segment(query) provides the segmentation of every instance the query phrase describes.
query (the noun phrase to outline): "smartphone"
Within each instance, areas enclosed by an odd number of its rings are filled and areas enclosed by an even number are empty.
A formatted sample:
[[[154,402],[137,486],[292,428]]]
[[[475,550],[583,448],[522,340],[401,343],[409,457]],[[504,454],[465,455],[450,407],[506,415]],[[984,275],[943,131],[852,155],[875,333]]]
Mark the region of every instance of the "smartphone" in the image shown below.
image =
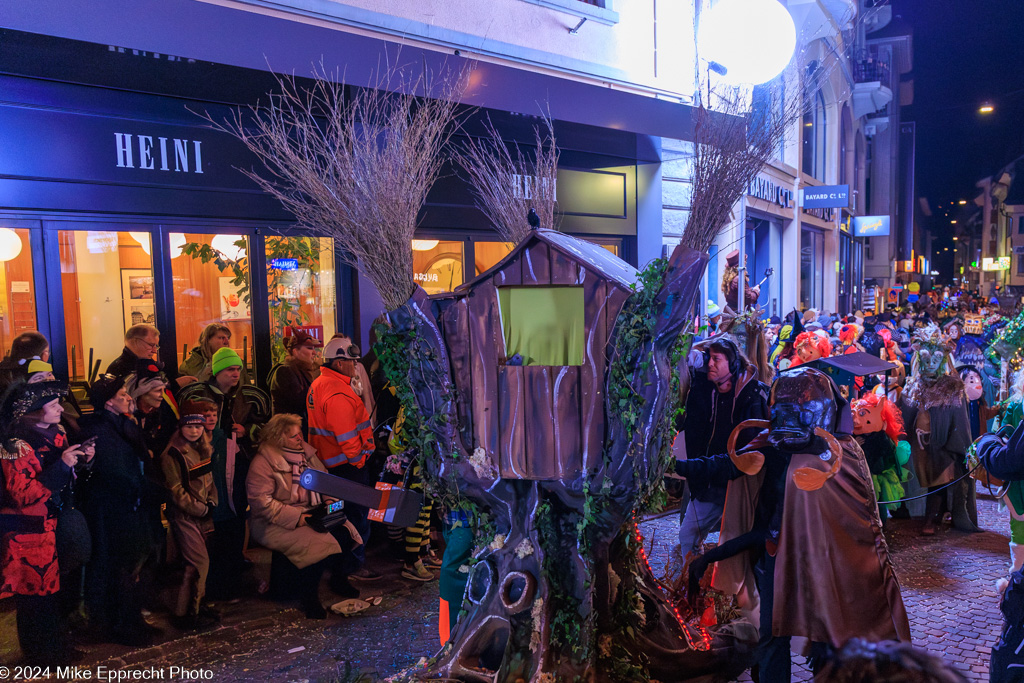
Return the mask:
[[[98,436],[92,436],[84,441],[78,446],[83,449],[84,449],[94,445],[97,440]]]
[[[344,509],[344,501],[339,500],[327,506],[327,514],[331,514],[339,511]]]

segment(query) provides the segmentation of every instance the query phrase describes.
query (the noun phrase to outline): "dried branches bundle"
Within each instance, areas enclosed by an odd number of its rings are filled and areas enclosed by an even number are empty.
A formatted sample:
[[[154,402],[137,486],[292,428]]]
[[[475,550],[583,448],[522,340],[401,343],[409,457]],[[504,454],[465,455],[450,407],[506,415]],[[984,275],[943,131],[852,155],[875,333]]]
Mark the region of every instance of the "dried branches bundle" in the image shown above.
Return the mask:
[[[716,99],[722,103],[713,110],[703,105],[696,110],[691,213],[682,238],[682,243],[700,251],[707,251],[721,230],[726,227],[733,207],[767,162],[771,160],[783,142],[790,126],[801,117],[804,109],[804,97],[797,95],[783,98],[783,82],[799,83],[799,78],[791,75],[789,79],[781,77],[771,84],[755,88],[752,93],[736,88]]]
[[[225,123],[211,120],[215,127],[238,138],[264,163],[267,173],[240,169],[266,192],[280,200],[301,226],[329,234],[337,240],[342,259],[365,274],[378,289],[389,311],[403,305],[413,290],[412,242],[419,212],[444,163],[442,153],[457,126],[457,93],[464,80],[460,77],[434,84],[428,74],[411,80],[390,69],[372,88],[349,89],[320,68],[312,86],[303,89],[294,77],[278,76],[279,92],[270,95],[268,104],[241,110]]]
[[[543,135],[539,126],[534,127],[535,147],[533,159],[527,158],[516,144],[514,157],[489,119],[485,125],[488,136],[480,141],[472,137],[458,152],[458,161],[468,175],[477,206],[491,222],[504,241],[517,244],[529,234],[531,228],[527,222],[528,209],[535,209],[542,228],[554,229],[557,203],[556,180],[559,153],[556,146],[552,121],[549,114],[541,116],[546,129]]]

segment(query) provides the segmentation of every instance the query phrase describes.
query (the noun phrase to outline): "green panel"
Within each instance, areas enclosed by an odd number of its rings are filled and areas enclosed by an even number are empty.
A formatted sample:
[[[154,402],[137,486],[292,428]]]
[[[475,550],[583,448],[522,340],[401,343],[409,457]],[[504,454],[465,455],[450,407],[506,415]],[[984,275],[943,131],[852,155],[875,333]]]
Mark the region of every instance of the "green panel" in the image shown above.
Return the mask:
[[[585,329],[584,324],[584,304],[583,289],[578,287],[505,287],[498,290],[507,356],[522,355],[525,366],[581,366],[583,361]]]

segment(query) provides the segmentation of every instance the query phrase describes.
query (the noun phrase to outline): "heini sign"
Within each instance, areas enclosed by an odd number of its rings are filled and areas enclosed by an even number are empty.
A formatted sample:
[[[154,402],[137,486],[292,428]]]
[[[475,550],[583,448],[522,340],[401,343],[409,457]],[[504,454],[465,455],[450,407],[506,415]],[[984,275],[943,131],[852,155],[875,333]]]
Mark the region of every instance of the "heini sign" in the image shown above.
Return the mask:
[[[127,133],[114,133],[118,168],[135,168],[146,170],[170,171],[203,174],[202,141],[162,137],[156,137],[145,135],[135,135]]]

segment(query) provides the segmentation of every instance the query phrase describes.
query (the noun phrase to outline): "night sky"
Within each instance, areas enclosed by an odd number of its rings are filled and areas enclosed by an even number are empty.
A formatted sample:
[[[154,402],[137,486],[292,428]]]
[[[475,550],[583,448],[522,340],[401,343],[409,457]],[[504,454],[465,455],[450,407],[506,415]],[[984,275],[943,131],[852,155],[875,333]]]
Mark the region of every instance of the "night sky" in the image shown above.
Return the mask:
[[[909,27],[913,34],[915,104],[904,109],[904,119],[917,123],[916,183],[918,196],[927,198],[935,214],[930,227],[939,238],[935,243],[935,265],[945,281],[952,270],[952,252],[950,222],[956,215],[944,216],[951,203],[963,199],[971,200],[978,194],[975,183],[1024,153],[1024,0],[891,0],[896,23]],[[978,113],[979,105],[990,101],[996,112],[986,115]]]

